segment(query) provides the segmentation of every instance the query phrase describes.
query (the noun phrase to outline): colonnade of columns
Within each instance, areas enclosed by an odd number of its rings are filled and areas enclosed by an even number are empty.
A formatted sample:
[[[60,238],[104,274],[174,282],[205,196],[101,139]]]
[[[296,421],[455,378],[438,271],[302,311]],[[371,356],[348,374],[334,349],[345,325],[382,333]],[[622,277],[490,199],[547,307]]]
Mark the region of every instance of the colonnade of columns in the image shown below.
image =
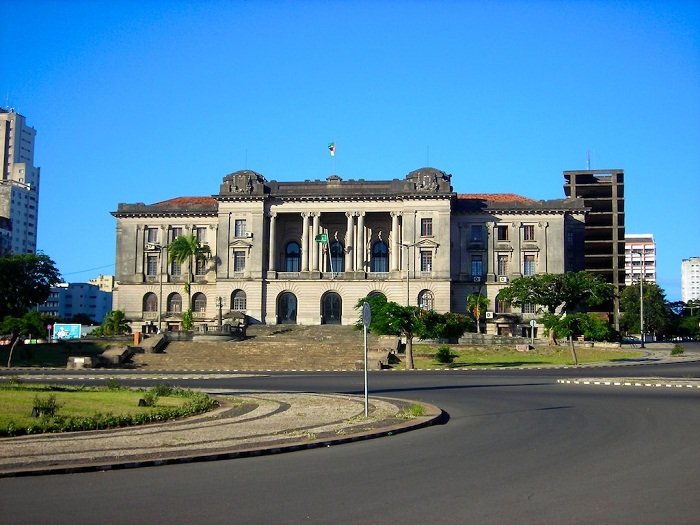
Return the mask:
[[[346,272],[359,271],[367,271],[371,253],[371,248],[365,221],[365,211],[346,212],[346,233],[344,239],[339,239],[344,249],[344,264]],[[320,271],[323,262],[322,243],[317,243],[316,238],[319,234],[326,233],[321,226],[321,212],[300,212],[302,225],[300,242],[301,250],[300,271],[304,272],[313,271]],[[400,222],[401,212],[391,212],[391,227],[390,242],[384,239],[388,246],[389,256],[389,271],[398,271],[400,263],[400,240],[402,235]],[[269,233],[268,268],[272,271],[278,271],[279,252],[277,230],[278,212],[269,212]],[[329,237],[329,247],[333,240]]]

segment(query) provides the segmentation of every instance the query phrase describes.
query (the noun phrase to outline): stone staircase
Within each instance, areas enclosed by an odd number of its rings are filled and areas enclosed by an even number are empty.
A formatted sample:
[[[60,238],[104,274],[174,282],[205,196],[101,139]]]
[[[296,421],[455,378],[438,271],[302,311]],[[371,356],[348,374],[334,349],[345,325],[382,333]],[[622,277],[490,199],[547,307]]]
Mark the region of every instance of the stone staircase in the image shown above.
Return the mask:
[[[350,326],[327,325],[315,326],[287,325],[252,325],[247,328],[247,339],[240,341],[214,342],[199,342],[177,341],[170,342],[163,353],[151,353],[137,354],[133,361],[138,368],[146,370],[168,369],[173,370],[354,370],[356,362],[363,360],[363,331]],[[376,348],[378,344],[377,338],[370,335],[369,348]]]

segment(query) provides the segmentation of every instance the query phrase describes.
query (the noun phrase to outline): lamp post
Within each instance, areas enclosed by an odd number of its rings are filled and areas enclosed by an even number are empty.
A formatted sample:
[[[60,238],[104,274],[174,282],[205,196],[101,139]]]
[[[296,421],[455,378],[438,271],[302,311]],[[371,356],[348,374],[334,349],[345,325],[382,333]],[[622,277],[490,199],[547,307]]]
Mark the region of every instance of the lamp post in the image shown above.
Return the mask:
[[[159,284],[158,310],[157,314],[158,332],[161,333],[162,331],[162,314],[163,282],[163,254],[167,246],[164,246],[158,243],[147,243],[146,248],[150,250],[158,250]]]
[[[641,257],[640,283],[640,336],[641,342],[640,347],[645,348],[644,322],[643,301],[643,285],[645,274],[645,259],[644,248],[640,249],[642,250],[637,251]]]
[[[417,242],[413,243],[399,243],[399,245],[406,248],[406,252],[407,256],[406,258],[407,262],[407,306],[410,306],[410,275],[411,267],[410,260],[411,262],[410,253],[410,248],[415,246],[419,243]]]
[[[224,305],[224,299],[222,296],[218,296],[216,300],[216,305],[218,308],[218,332],[222,332],[222,309]]]

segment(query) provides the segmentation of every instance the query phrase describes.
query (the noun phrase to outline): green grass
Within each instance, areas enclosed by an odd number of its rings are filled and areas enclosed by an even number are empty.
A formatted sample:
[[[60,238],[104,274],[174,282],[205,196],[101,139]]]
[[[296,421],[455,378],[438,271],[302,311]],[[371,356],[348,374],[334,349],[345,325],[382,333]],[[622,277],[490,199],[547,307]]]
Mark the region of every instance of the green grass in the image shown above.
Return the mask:
[[[124,388],[110,388],[69,387],[46,385],[20,384],[10,381],[0,383],[0,436],[71,430],[87,430],[97,428],[110,428],[165,420],[206,411],[216,406],[216,402],[204,394],[171,388],[171,395],[158,395],[159,389],[135,390]],[[46,403],[54,396],[58,409],[54,417],[43,416],[35,418],[32,414],[33,408],[42,402]],[[155,403],[151,406],[139,406],[139,400],[150,397]]]
[[[12,367],[58,367],[65,368],[69,356],[96,356],[104,352],[111,343],[59,341],[55,343],[34,344],[30,345],[18,344],[13,352]],[[8,345],[2,345],[0,349],[0,366],[6,366],[10,349]]]
[[[433,357],[438,350],[438,346],[422,345],[414,345],[414,364],[417,369],[434,368],[489,367],[499,368],[506,367],[545,365],[572,365],[572,359],[570,349],[566,344],[557,347],[539,346],[528,352],[519,352],[510,347],[489,346],[485,347],[474,347],[459,345],[451,345],[450,348],[454,355],[453,363],[445,364],[439,363]],[[601,349],[582,347],[576,347],[579,364],[624,360],[636,358],[644,355],[639,352],[633,352],[611,349]]]

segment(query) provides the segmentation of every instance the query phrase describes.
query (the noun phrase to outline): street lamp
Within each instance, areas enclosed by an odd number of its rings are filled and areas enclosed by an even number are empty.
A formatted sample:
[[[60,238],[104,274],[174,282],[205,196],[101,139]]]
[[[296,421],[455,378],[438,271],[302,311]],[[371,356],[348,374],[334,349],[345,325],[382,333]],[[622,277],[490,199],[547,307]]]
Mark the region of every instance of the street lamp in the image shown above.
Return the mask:
[[[410,260],[411,260],[410,255],[410,248],[417,246],[418,242],[412,243],[399,243],[399,245],[406,248],[407,260],[407,306],[410,306],[410,273],[411,269]]]
[[[147,250],[158,250],[159,254],[158,257],[159,261],[159,286],[158,309],[157,317],[158,327],[158,332],[161,333],[162,331],[162,314],[161,316],[162,308],[163,286],[163,252],[168,247],[157,243],[148,242],[146,246]]]
[[[216,300],[216,305],[218,308],[218,331],[222,333],[222,309],[224,306],[225,301],[223,297],[219,296]]]
[[[640,347],[645,348],[644,322],[643,303],[643,285],[645,274],[645,256],[644,249],[633,252],[635,253],[639,253],[641,257],[641,267],[639,283],[640,283],[640,336],[641,342]]]

